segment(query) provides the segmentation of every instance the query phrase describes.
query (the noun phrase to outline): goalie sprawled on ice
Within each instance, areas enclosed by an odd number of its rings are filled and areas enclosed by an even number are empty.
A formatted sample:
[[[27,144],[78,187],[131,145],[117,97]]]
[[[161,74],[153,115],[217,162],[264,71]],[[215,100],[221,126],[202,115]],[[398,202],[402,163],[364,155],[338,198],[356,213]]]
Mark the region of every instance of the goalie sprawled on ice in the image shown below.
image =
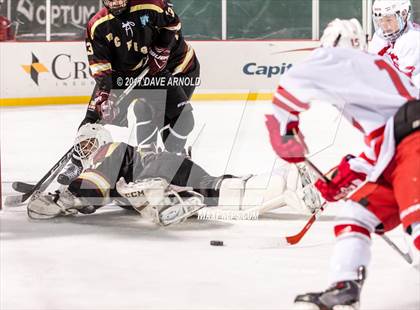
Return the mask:
[[[125,208],[135,209],[142,215],[160,224],[165,225],[181,222],[203,208],[243,212],[251,211],[261,213],[288,205],[300,211],[310,212],[319,207],[319,197],[311,182],[312,178],[304,166],[287,165],[279,174],[271,175],[268,179],[266,176],[250,175],[246,177],[236,177],[231,175],[211,176],[200,166],[192,161],[189,156],[165,152],[151,152],[143,153],[136,148],[125,143],[112,143],[110,134],[99,124],[85,124],[79,131],[75,144],[75,149],[85,168],[82,174],[70,183],[69,187],[62,187],[54,193],[35,195],[28,205],[28,216],[37,219],[51,218],[59,216],[94,213],[97,209],[112,202]]]

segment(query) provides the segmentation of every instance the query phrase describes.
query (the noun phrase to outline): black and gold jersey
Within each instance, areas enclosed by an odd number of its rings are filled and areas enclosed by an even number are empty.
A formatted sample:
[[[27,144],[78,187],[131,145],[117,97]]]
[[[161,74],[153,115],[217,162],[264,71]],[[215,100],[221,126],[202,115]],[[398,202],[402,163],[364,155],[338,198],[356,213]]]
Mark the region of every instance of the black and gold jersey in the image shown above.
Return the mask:
[[[173,10],[171,5],[165,0],[131,0],[128,8],[123,14],[116,16],[112,15],[106,8],[101,9],[88,23],[86,36],[86,46],[91,72],[96,81],[105,88],[111,88],[111,79],[113,72],[126,75],[132,75],[145,64],[148,52],[152,46],[171,48],[171,54],[166,68],[174,75],[188,72],[194,61],[194,51],[185,41],[182,35],[180,19]]]

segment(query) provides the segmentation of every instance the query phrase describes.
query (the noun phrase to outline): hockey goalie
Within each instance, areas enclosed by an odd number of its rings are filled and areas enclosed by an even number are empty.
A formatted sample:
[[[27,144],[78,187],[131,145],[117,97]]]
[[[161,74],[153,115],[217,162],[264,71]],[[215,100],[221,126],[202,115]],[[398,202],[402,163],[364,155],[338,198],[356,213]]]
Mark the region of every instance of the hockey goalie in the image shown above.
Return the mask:
[[[62,187],[53,193],[41,193],[33,197],[28,205],[28,217],[35,219],[45,219],[62,216],[93,213],[99,208],[113,202],[122,207],[136,210],[143,216],[158,224],[167,225],[182,222],[202,208],[233,211],[251,211],[262,213],[288,205],[293,208],[306,213],[314,212],[320,205],[320,197],[312,184],[313,178],[305,166],[288,165],[278,174],[267,177],[263,175],[251,175],[244,177],[236,177],[232,175],[212,176],[192,160],[189,156],[166,152],[142,152],[138,149],[125,143],[113,143],[109,132],[100,124],[86,124],[80,128],[75,143],[75,150],[84,167],[84,171],[66,187]]]

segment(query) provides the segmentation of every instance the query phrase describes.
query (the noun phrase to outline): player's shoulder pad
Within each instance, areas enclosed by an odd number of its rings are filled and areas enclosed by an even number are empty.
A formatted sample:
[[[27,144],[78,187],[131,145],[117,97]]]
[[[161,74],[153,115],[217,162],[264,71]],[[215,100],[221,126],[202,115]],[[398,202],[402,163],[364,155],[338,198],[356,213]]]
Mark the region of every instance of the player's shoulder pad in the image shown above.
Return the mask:
[[[130,12],[133,12],[141,10],[151,10],[159,13],[163,13],[167,7],[167,2],[163,0],[133,0],[131,1],[130,2]]]
[[[89,37],[93,40],[95,32],[97,28],[97,27],[114,18],[114,16],[108,12],[107,8],[103,8],[97,12],[89,21],[87,27],[87,32]]]

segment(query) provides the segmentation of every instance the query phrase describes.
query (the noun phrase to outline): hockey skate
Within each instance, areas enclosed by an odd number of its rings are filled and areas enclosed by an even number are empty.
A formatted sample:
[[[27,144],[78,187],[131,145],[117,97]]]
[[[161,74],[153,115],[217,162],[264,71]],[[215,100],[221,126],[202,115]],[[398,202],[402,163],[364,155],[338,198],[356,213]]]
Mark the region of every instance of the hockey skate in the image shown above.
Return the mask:
[[[348,280],[335,283],[329,288],[323,292],[314,293],[310,293],[299,295],[295,298],[295,309],[304,310],[355,310],[359,309],[360,303],[360,295],[362,286],[366,276],[366,271],[364,266],[360,266],[358,270],[358,280]]]
[[[295,298],[295,309],[305,310],[303,309],[312,310],[350,310],[359,309],[359,303],[361,284],[357,281],[342,281],[336,283],[324,292],[316,293],[310,293],[299,295]]]
[[[64,168],[62,173],[59,174],[56,181],[62,185],[68,185],[75,179],[80,175],[83,169],[82,165],[79,161],[71,160]]]

